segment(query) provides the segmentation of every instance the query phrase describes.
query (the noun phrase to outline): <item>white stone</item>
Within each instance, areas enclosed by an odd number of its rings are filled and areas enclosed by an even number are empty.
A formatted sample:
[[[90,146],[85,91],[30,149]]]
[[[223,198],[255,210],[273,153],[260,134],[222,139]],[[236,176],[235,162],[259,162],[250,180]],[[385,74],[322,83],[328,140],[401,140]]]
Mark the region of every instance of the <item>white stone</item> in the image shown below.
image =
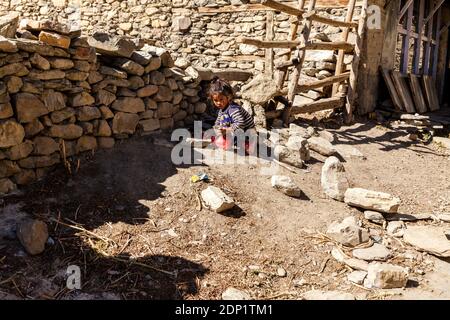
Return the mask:
[[[346,191],[344,200],[348,205],[358,207],[369,210],[377,211],[387,213],[396,213],[401,203],[400,199],[389,194],[385,193],[368,190],[360,188],[350,188]]]
[[[295,135],[291,135],[289,138],[287,144],[286,142],[286,147],[291,150],[294,151],[299,152],[301,160],[306,161],[310,160],[310,154],[309,145],[307,140],[300,136]]]
[[[245,292],[241,290],[236,289],[232,287],[228,287],[222,294],[222,300],[251,300],[251,297]]]
[[[218,213],[223,212],[232,208],[235,206],[234,200],[227,195],[220,189],[214,186],[210,186],[201,192],[202,198],[205,203],[213,210]]]
[[[274,149],[274,154],[275,158],[279,161],[290,165],[298,168],[302,168],[304,164],[302,158],[301,160],[300,152],[293,150],[292,150],[285,146],[280,145],[276,145]]]
[[[364,218],[368,220],[378,224],[383,224],[383,223],[385,220],[384,216],[380,213],[379,212],[366,210],[365,212],[364,210]]]
[[[408,274],[405,268],[402,267],[384,263],[375,263],[369,265],[367,277],[363,285],[368,288],[390,289],[397,288],[401,288],[405,287],[408,279]]]
[[[325,156],[330,156],[335,155],[336,151],[331,143],[325,139],[321,137],[312,137],[308,139],[309,145],[311,150],[313,150],[318,153]]]
[[[317,61],[334,62],[336,61],[336,57],[333,52],[334,51],[326,50],[307,50],[306,52],[305,61]]]
[[[302,192],[301,190],[294,182],[290,177],[274,175],[271,179],[271,183],[274,188],[280,191],[289,196],[294,197],[300,197]]]
[[[362,285],[364,282],[365,277],[366,279],[367,273],[366,271],[353,271],[347,275],[347,278],[350,282]]]
[[[355,159],[362,159],[362,160],[366,159],[366,158],[363,153],[362,153],[356,148],[350,145],[338,144],[334,146],[335,150],[346,160]]]
[[[372,247],[368,248],[360,249],[355,249],[352,253],[355,258],[364,260],[369,261],[377,260],[378,261],[385,261],[389,258],[390,258],[392,254],[391,253],[386,247],[380,244],[375,243]]]
[[[405,223],[402,221],[391,221],[393,222],[389,222],[386,229],[388,234],[392,236],[398,237],[402,237],[404,234],[405,227]]]
[[[349,246],[356,246],[369,240],[369,235],[367,230],[361,228],[357,223],[356,218],[351,216],[346,218],[340,223],[336,221],[329,226],[327,231],[327,235],[336,241],[344,245]]]
[[[321,183],[322,189],[326,195],[333,199],[344,202],[344,197],[346,190],[350,187],[346,175],[344,166],[339,159],[333,156],[328,158],[322,168],[321,179]]]
[[[428,252],[437,256],[444,257],[450,257],[450,239],[445,235],[449,233],[447,229],[441,227],[427,226],[410,226],[404,231],[404,235],[403,237],[404,241],[417,248],[420,250]]]
[[[356,300],[354,296],[352,294],[339,291],[330,291],[316,290],[313,290],[306,292],[302,295],[304,300]]]
[[[245,55],[250,55],[256,53],[258,51],[258,47],[251,45],[244,44],[240,44],[239,47],[240,52]]]

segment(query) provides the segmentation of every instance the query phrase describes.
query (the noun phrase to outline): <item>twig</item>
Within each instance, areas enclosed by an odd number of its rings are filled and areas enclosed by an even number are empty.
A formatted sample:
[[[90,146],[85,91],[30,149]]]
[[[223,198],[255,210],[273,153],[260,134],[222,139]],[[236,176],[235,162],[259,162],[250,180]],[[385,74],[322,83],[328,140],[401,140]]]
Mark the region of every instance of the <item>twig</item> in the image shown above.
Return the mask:
[[[76,222],[78,215],[79,210],[81,207],[81,203],[77,208],[75,214],[74,219]]]
[[[202,203],[200,197],[198,193],[196,193],[197,204],[196,209],[199,211],[203,210],[202,209]]]
[[[126,242],[122,248],[121,248],[117,254],[118,255],[120,255],[125,249],[129,244],[131,241],[132,240],[130,236],[128,234],[128,238]]]
[[[289,166],[275,159],[272,160],[272,161],[282,167],[293,173],[297,174],[297,171],[293,169]]]
[[[146,268],[163,273],[173,277],[175,276],[173,272],[171,272],[154,267],[143,263],[137,262],[132,261],[128,259],[124,259],[115,257],[109,257],[112,259],[120,262],[127,263],[131,263],[129,264],[140,266]]]
[[[18,292],[21,297],[24,298],[24,295],[23,294],[18,287],[15,281],[14,280],[13,278],[12,280],[11,280],[15,288]]]
[[[118,282],[129,274],[131,272],[126,272],[125,274],[112,282],[110,283],[113,285]]]
[[[110,243],[117,244],[112,240],[103,236],[98,235],[95,233],[84,228],[68,224],[65,223],[57,220],[53,218],[50,218],[50,220],[55,222],[73,229],[81,231],[86,233],[94,237],[107,243],[112,242]]]
[[[77,165],[75,173],[78,173],[80,166],[80,159],[77,160]]]
[[[350,281],[351,284],[359,288],[363,289],[367,291],[372,291],[372,289],[367,288],[363,286]]]
[[[326,267],[326,265],[330,259],[328,256],[321,265],[321,267],[318,274],[321,274],[324,270]]]

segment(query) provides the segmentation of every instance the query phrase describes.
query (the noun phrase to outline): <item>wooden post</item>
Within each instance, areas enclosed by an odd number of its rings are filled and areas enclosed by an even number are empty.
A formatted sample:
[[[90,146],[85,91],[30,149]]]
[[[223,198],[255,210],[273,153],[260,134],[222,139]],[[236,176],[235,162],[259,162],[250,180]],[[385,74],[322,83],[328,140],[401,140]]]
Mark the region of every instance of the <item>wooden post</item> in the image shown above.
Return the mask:
[[[435,30],[436,36],[436,43],[434,48],[433,55],[432,71],[433,79],[436,81],[438,62],[439,57],[440,35],[440,29],[442,12],[442,8],[439,8],[437,12],[437,16],[436,31]]]
[[[269,48],[265,50],[265,73],[270,75],[273,80],[274,76],[274,50],[270,48]],[[270,41],[274,39],[274,28],[273,24],[274,20],[274,13],[273,11],[269,11],[268,13],[267,11],[266,30],[266,41]]]
[[[283,123],[288,126],[289,123],[293,102],[296,92],[298,84],[300,77],[302,66],[304,62],[306,54],[306,50],[299,50],[299,63],[294,69],[292,74],[292,78],[289,85],[288,90],[288,99],[290,106],[286,107],[283,113]],[[301,39],[302,44],[306,44],[308,41],[312,26],[312,20],[303,20],[304,28]],[[308,12],[314,11],[316,0],[310,0],[308,8]]]
[[[400,10],[401,0],[391,0],[386,8],[386,18],[384,38],[383,45],[383,50],[381,64],[383,69],[392,70],[395,64],[396,50],[398,35],[398,14]]]
[[[420,73],[420,63],[422,44],[423,29],[424,21],[425,0],[420,0],[419,9],[419,16],[417,26],[418,33],[418,37],[415,42],[414,54],[413,71],[416,75]]]
[[[431,44],[432,39],[434,20],[433,15],[430,15],[427,24],[427,36],[428,40],[425,47],[424,51],[423,68],[423,74],[426,75],[430,75],[431,73],[431,48],[432,42]],[[430,1],[429,4],[429,9],[428,13],[433,12],[434,7],[433,2],[435,1]]]
[[[294,40],[297,38],[298,28],[299,22],[297,17],[294,22],[292,22],[288,38],[288,40]],[[280,89],[282,90],[285,79],[287,71],[285,70],[280,70],[278,73],[277,84]],[[299,0],[299,2],[298,9],[303,10],[305,2],[305,0]],[[285,61],[288,61],[291,57],[293,50],[291,49],[288,54],[284,56]]]
[[[412,1],[408,9],[407,14],[406,27],[407,33],[404,37],[403,41],[402,52],[401,66],[400,68],[401,72],[405,74],[408,73],[409,57],[409,51],[411,35],[413,20],[414,1],[413,3]]]
[[[339,50],[338,55],[335,73],[335,75],[339,75],[342,73],[345,54],[344,50]],[[350,0],[348,4],[346,18],[345,17],[345,22],[352,22],[355,4],[357,0]],[[350,28],[346,27],[342,35],[342,41],[347,42],[350,30]],[[333,86],[332,95],[333,97],[337,92],[340,84],[336,82]]]

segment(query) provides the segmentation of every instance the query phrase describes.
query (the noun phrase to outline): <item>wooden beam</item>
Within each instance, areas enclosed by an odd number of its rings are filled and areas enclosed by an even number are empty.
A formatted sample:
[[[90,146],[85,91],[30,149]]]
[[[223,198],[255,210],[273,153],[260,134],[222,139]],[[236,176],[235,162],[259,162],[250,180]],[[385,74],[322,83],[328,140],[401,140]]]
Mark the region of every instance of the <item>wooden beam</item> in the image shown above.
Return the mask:
[[[440,0],[440,2],[434,7],[433,8],[424,21],[424,24],[426,24],[434,15],[441,7],[445,0]],[[431,6],[433,2],[434,1],[430,1]]]
[[[403,17],[406,12],[410,7],[413,4],[414,0],[408,0],[406,4],[403,7],[400,12],[398,17],[398,21],[400,21]]]
[[[409,87],[404,76],[402,76],[400,72],[396,71],[392,71],[392,78],[396,87],[398,93],[401,100],[402,100],[402,104],[408,113],[415,113],[415,109],[413,99],[411,95]]]
[[[303,18],[312,20],[313,21],[333,26],[338,27],[352,28],[356,28],[358,25],[358,23],[349,21],[342,21],[329,18],[318,15],[316,11],[314,11],[310,13],[304,13]],[[355,0],[351,1],[355,2]]]
[[[408,9],[408,13],[406,25],[407,33],[404,37],[403,42],[402,51],[401,64],[400,69],[402,73],[407,73],[408,71],[409,59],[409,52],[410,40],[411,36],[410,34],[412,29],[413,19],[413,14],[414,6],[410,5]]]
[[[333,76],[325,79],[299,85],[297,89],[296,93],[306,92],[310,90],[324,87],[329,86],[337,82],[340,82],[348,80],[350,76],[350,72],[347,72],[342,74]]]
[[[414,53],[413,64],[413,71],[415,74],[419,74],[420,70],[419,69],[420,60],[421,56],[422,42],[423,32],[421,31],[423,28],[423,21],[425,5],[425,0],[418,0],[420,1],[419,8],[419,16],[417,26],[417,30],[419,30],[415,43]]]
[[[441,21],[442,13],[442,11],[440,7],[437,14],[436,33],[436,44],[434,48],[433,56],[432,71],[433,79],[435,79],[436,81],[438,63],[439,55],[439,51],[440,39],[439,34]]]
[[[381,68],[381,72],[391,97],[391,99],[394,105],[395,109],[399,111],[406,110],[404,106],[403,105],[402,101],[399,96],[397,89],[394,83],[390,73],[388,69],[384,68]]]
[[[433,45],[437,42],[433,39],[430,40],[430,39],[422,34],[421,39],[422,42],[431,42]],[[407,31],[403,26],[399,25],[397,30],[399,34],[405,35],[408,33]],[[417,39],[419,38],[419,34],[415,32],[411,31],[410,30],[409,34],[411,38]]]
[[[347,52],[349,51],[353,51],[354,49],[354,45],[350,43],[342,41],[338,41],[340,42],[316,42],[308,43],[299,47],[300,50],[304,49],[309,50],[343,50]]]
[[[421,114],[427,112],[427,106],[423,95],[419,78],[415,75],[414,74],[410,74],[410,80],[412,95],[415,103],[416,109],[417,112]]]
[[[271,48],[269,48],[265,50],[265,73],[269,75],[273,78],[274,76],[274,50]],[[274,40],[274,13],[272,12],[268,12],[266,18],[266,41],[270,41]]]
[[[294,106],[291,111],[291,114],[295,114],[310,113],[316,112],[324,110],[330,110],[343,107],[345,102],[345,98],[341,96],[337,96],[337,97],[322,99],[306,104],[298,106]]]
[[[272,0],[262,0],[261,3],[264,6],[269,7],[277,11],[281,11],[281,12],[300,17],[306,11],[299,9],[295,8],[291,6],[283,4],[279,2]]]
[[[250,38],[241,38],[236,42],[240,43],[257,46],[257,47],[262,48],[296,48],[299,44],[300,46],[300,41],[294,40],[296,41],[266,41]]]
[[[424,75],[422,79],[423,79],[424,89],[427,100],[429,110],[434,111],[436,111],[440,109],[439,100],[437,94],[437,89],[434,81],[432,77],[427,75]]]
[[[345,50],[339,50],[338,55],[336,66],[335,75],[337,75],[341,74],[344,67]],[[346,17],[345,20],[347,22],[351,22],[353,19],[354,9],[356,1],[354,0],[350,0],[348,4]],[[344,42],[348,41],[349,34],[350,32],[350,28],[345,28],[342,35],[342,39]],[[334,96],[338,91],[339,87],[339,83],[335,83],[333,86],[332,91],[332,95]]]
[[[424,54],[422,66],[423,66],[423,73],[424,75],[428,75],[430,74],[431,62],[431,51],[432,47],[430,42],[427,42],[425,47],[424,50]],[[424,22],[424,26],[427,25],[427,35],[428,39],[432,39],[433,31],[434,19],[432,14],[431,19],[430,19],[426,22]],[[429,11],[433,10],[433,4],[431,0],[429,3]]]

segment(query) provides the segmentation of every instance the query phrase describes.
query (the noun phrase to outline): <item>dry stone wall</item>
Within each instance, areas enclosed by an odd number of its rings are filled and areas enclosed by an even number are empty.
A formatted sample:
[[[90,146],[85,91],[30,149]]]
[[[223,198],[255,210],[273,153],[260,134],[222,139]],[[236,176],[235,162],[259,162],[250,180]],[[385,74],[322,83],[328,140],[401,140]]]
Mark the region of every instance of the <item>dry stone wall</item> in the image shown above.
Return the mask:
[[[8,193],[21,185],[30,183],[43,176],[49,168],[79,153],[102,148],[112,148],[117,140],[127,138],[134,134],[183,127],[192,123],[207,109],[198,96],[200,80],[198,73],[186,62],[181,68],[175,66],[172,56],[164,49],[148,45],[141,46],[130,40],[113,37],[107,34],[97,33],[90,37],[80,37],[81,32],[72,26],[45,21],[29,23],[21,33],[28,32],[28,37],[38,37],[40,41],[20,38],[11,39],[0,36],[0,193]]]
[[[83,33],[90,34],[100,31],[115,35],[127,35],[144,39],[155,45],[169,49],[175,58],[182,57],[188,59],[193,65],[208,68],[236,68],[257,73],[264,69],[264,51],[254,47],[237,43],[238,37],[259,37],[264,40],[266,33],[266,12],[251,11],[245,12],[204,14],[198,12],[199,7],[217,8],[229,5],[236,5],[260,2],[256,0],[99,0],[93,1],[71,0],[2,0],[0,8],[3,12],[17,11],[24,18],[39,20],[57,17],[65,18],[80,24]],[[336,66],[332,63],[324,63],[320,60],[309,60],[304,75],[322,78],[330,75]],[[313,39],[324,41],[341,40],[342,29],[315,24],[313,30]],[[282,40],[287,38],[290,27],[290,16],[281,13],[275,15],[274,31],[276,39]],[[346,12],[345,8],[324,8],[319,11],[325,15],[343,19]],[[356,37],[352,33],[350,37],[353,42]],[[321,58],[314,56],[310,59]]]

